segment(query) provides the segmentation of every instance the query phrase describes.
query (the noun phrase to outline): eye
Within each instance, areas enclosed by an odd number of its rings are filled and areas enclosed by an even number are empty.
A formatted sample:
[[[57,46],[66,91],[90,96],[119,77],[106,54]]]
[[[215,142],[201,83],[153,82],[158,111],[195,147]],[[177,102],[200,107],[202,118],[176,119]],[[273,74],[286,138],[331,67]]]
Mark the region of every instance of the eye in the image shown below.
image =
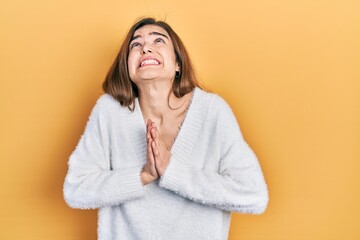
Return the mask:
[[[154,42],[159,43],[165,43],[165,42],[162,38],[158,38],[154,40],[156,41]]]
[[[130,45],[130,49],[134,49],[132,48],[140,46],[142,45],[138,42],[135,42]]]

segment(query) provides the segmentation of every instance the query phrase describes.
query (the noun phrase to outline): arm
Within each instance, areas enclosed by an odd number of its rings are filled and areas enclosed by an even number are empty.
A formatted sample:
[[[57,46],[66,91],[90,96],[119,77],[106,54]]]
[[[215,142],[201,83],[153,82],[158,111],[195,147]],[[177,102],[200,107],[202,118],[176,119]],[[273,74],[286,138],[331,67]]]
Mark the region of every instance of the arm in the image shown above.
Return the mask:
[[[266,184],[259,164],[255,155],[244,140],[235,117],[230,108],[222,98],[220,104],[221,108],[219,113],[217,126],[220,133],[221,154],[218,172],[207,171],[203,169],[197,169],[172,156],[164,174],[161,178],[160,185],[161,186],[177,193],[182,196],[205,205],[218,208],[227,211],[233,211],[237,212],[259,214],[265,211],[268,201],[268,194]]]
[[[64,188],[64,196],[65,200],[69,206],[75,208],[88,209],[99,208],[105,206],[117,205],[129,200],[141,197],[143,194],[143,189],[140,178],[141,167],[132,168],[117,170],[110,170],[110,152],[108,131],[106,123],[106,119],[101,112],[102,105],[105,104],[99,99],[90,116],[83,134],[76,148],[69,158],[67,175],[65,179]]]

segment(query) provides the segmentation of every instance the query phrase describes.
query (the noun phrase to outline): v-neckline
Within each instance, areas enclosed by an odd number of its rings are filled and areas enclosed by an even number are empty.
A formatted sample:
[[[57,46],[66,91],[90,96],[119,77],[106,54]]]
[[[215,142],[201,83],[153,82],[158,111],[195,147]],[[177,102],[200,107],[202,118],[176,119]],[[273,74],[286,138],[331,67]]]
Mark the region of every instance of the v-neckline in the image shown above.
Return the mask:
[[[196,87],[192,90],[191,94],[190,101],[187,107],[184,118],[182,120],[175,136],[168,150],[171,152],[176,144],[176,143],[181,132],[185,130],[182,129],[184,128],[184,124],[186,121],[191,110],[193,105],[193,101],[195,96],[196,90],[197,92],[197,87]],[[135,108],[138,108],[134,111],[138,111],[140,116],[140,118],[142,125],[142,130],[145,134],[146,137],[146,123],[140,106],[138,97],[136,97],[135,100]],[[146,140],[144,137],[144,141]]]

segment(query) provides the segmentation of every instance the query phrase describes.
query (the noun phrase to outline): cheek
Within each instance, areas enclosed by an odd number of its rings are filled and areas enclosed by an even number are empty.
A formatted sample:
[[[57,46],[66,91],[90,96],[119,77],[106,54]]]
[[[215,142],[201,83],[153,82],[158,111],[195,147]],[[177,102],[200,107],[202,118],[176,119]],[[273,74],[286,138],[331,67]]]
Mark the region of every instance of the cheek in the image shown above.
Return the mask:
[[[133,75],[134,75],[136,67],[136,61],[137,63],[135,56],[133,54],[129,54],[127,62],[128,64],[128,69],[130,77],[131,79]]]
[[[176,60],[176,56],[174,51],[169,51],[168,54],[168,60],[170,64],[171,62],[171,67],[175,67],[176,69],[177,64]]]

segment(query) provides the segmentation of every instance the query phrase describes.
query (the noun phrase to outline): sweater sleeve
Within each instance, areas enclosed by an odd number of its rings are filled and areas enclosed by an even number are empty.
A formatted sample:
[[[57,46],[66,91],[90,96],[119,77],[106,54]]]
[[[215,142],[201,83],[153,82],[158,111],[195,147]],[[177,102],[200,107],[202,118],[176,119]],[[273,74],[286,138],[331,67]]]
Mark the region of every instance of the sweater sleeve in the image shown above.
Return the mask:
[[[170,162],[163,176],[161,177],[160,186],[173,191],[180,195],[191,200],[211,207],[215,207],[227,211],[232,211],[242,213],[260,214],[264,212],[267,206],[268,200],[268,190],[262,173],[261,168],[255,155],[243,138],[239,127],[235,117],[231,109],[224,100],[220,98],[220,108],[218,118],[217,126],[220,137],[220,151],[219,168],[219,172],[196,168],[172,155]]]
[[[129,200],[141,197],[143,194],[143,188],[140,178],[140,167],[128,168],[126,169],[112,170],[110,166],[111,157],[109,143],[109,133],[106,118],[102,113],[102,109],[104,104],[103,100],[100,98],[93,109],[86,126],[85,130],[78,143],[75,149],[71,155],[68,162],[68,170],[64,184],[64,197],[67,204],[72,208],[89,209],[93,209],[106,206],[117,205]]]

